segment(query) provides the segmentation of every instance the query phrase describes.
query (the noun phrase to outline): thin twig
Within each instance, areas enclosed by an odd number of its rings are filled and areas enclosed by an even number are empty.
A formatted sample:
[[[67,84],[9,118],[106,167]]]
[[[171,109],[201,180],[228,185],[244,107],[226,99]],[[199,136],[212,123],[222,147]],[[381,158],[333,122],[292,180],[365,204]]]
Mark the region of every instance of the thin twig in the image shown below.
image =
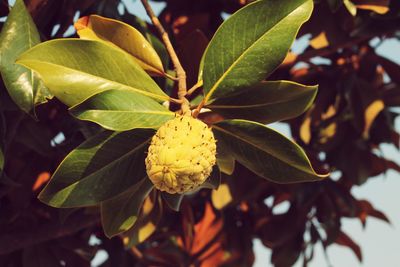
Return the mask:
[[[163,42],[165,46],[173,64],[174,65],[178,80],[178,99],[182,100],[181,109],[184,114],[190,111],[189,105],[189,101],[185,97],[187,93],[186,77],[186,73],[182,66],[172,45],[167,33],[152,9],[147,0],[141,0],[144,7],[154,26],[156,27],[160,34]]]
[[[198,89],[203,86],[203,83],[204,82],[200,81],[198,82],[191,88],[187,91],[187,96],[189,96]]]

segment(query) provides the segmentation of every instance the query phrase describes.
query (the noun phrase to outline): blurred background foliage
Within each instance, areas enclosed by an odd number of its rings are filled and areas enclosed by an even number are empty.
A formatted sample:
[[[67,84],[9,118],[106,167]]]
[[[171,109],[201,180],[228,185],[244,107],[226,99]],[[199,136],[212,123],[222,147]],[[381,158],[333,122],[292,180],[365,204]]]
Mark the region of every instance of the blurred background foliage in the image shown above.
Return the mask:
[[[79,121],[68,114],[66,106],[54,99],[36,109],[36,120],[19,110],[9,97],[3,83],[0,89],[0,170],[2,174],[0,181],[0,266],[10,267],[89,266],[96,253],[103,251],[109,256],[102,266],[250,266],[254,263],[253,240],[258,237],[264,245],[272,250],[271,262],[276,266],[291,266],[298,260],[306,266],[313,257],[314,246],[321,243],[325,249],[334,243],[349,247],[361,261],[362,253],[357,241],[341,230],[341,218],[353,218],[365,224],[366,218],[370,216],[389,222],[385,214],[375,208],[366,200],[352,197],[351,188],[391,169],[400,172],[400,167],[393,161],[384,157],[380,150],[380,144],[387,143],[399,148],[400,135],[394,130],[394,122],[399,113],[393,108],[400,106],[400,65],[377,54],[376,50],[386,38],[399,38],[400,22],[400,0],[316,0],[315,9],[311,19],[302,28],[297,38],[307,44],[302,51],[291,52],[269,80],[287,79],[306,84],[319,84],[318,96],[313,106],[301,117],[288,121],[293,138],[304,148],[317,170],[333,172],[331,177],[322,182],[287,185],[274,184],[260,178],[237,163],[232,177],[224,176],[219,191],[202,190],[197,194],[185,197],[179,214],[164,205],[157,193],[153,192],[146,201],[142,211],[144,216],[125,237],[106,238],[102,231],[98,210],[94,208],[57,210],[40,203],[36,197],[66,154],[99,129]],[[188,75],[188,86],[195,84],[201,56],[208,42],[224,18],[250,1],[242,0],[168,0],[160,15],[160,19],[169,32]],[[129,13],[125,5],[129,1],[111,0],[25,0],[26,5],[40,32],[42,41],[60,37],[72,36],[71,26],[78,17],[95,14],[122,20],[149,34],[156,33],[152,27]],[[275,213],[273,208],[284,202],[291,204],[285,213]],[[9,8],[6,0],[0,0],[0,16],[7,16]],[[164,53],[164,63],[169,64]]]

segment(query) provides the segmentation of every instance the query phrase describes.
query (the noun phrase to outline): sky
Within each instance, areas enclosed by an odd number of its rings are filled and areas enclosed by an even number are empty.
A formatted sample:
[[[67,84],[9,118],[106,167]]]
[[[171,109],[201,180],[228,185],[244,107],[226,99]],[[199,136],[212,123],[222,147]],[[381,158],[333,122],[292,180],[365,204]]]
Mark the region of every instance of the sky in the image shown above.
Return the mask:
[[[325,256],[321,245],[317,246],[313,260],[309,266],[314,267],[375,267],[379,266],[390,267],[398,267],[400,260],[400,221],[399,202],[400,176],[397,172],[389,171],[384,175],[378,176],[369,180],[361,186],[354,187],[352,191],[353,195],[358,199],[366,199],[370,201],[375,208],[384,212],[391,221],[391,225],[385,223],[373,218],[367,218],[367,225],[364,230],[359,220],[355,219],[342,219],[342,230],[350,235],[361,246],[364,260],[362,264],[360,264],[352,251],[347,248],[336,245],[330,246],[327,250],[328,262]],[[377,50],[377,53],[390,59],[400,64],[400,42],[394,39],[388,39],[381,44]],[[254,246],[256,257],[254,267],[267,267],[271,266],[270,261],[271,252],[263,246],[259,240],[254,240]],[[143,7],[138,0],[123,0],[129,12],[134,14],[143,19],[148,20]],[[390,145],[382,145],[381,149],[386,158],[400,164],[400,152]],[[287,125],[280,123],[269,125],[289,137],[290,137],[290,131]],[[93,261],[93,266],[96,266],[106,259],[106,253],[100,252]],[[159,13],[165,5],[164,3],[152,2],[150,1],[156,13]],[[294,43],[293,50],[301,50],[307,40]],[[396,130],[400,132],[400,119],[396,119]],[[282,212],[287,209],[284,205],[280,208]],[[294,267],[302,267],[299,261]],[[9,1],[11,5],[16,1],[14,0]],[[93,239],[93,243],[98,242]]]

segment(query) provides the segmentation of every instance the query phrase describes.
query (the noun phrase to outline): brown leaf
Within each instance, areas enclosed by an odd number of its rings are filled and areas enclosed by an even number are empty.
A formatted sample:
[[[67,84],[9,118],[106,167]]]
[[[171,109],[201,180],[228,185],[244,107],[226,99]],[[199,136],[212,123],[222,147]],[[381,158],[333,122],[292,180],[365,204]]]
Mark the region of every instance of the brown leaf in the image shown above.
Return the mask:
[[[349,247],[355,254],[360,262],[362,262],[362,254],[360,246],[353,241],[348,235],[341,231],[340,231],[338,236],[334,243],[336,243],[343,246]]]
[[[384,213],[380,211],[375,209],[369,201],[365,200],[359,200],[357,203],[359,210],[359,217],[364,227],[365,227],[366,220],[367,216],[375,217],[376,218],[384,221],[388,223],[389,224],[391,224],[390,220],[387,217]]]

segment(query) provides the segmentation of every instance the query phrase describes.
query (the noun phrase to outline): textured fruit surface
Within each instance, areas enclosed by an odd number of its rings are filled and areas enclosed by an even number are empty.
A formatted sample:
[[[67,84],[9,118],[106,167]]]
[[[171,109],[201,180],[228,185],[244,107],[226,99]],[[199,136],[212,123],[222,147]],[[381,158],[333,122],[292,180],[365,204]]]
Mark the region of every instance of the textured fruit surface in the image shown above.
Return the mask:
[[[194,190],[202,184],[209,176],[216,161],[216,142],[213,134],[211,130],[205,123],[190,116],[179,116],[167,122],[158,129],[157,133],[153,136],[145,163],[148,176],[157,189],[173,194],[176,193],[182,193]]]

